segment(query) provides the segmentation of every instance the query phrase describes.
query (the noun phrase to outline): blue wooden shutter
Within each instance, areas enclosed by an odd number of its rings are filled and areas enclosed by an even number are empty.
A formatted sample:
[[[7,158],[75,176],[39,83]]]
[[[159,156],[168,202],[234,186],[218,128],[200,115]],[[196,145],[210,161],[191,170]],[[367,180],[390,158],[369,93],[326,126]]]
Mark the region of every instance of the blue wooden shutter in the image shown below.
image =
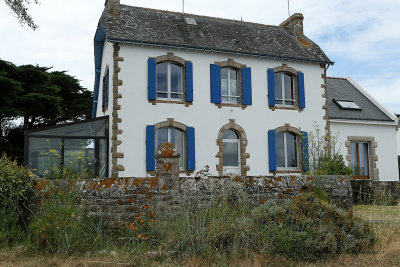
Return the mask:
[[[149,58],[148,61],[148,100],[155,100],[156,98],[156,63],[154,58]]]
[[[275,106],[275,87],[274,76],[275,74],[274,69],[268,69],[267,74],[268,72],[268,102],[269,106]]]
[[[146,170],[149,171],[154,171],[155,169],[155,129],[154,125],[150,125],[146,126]]]
[[[308,141],[308,133],[304,131],[301,131],[301,139],[302,157],[302,169],[305,173],[306,172],[309,170],[309,160]]]
[[[186,97],[186,101],[192,102],[193,100],[193,67],[192,62],[186,61],[185,63],[186,89],[186,93],[185,91]]]
[[[268,142],[269,160],[269,171],[272,172],[276,171],[277,170],[276,157],[276,141],[275,130],[269,130],[268,133]]]
[[[251,74],[251,68],[244,68],[241,70],[242,74],[242,104],[245,105],[252,105],[252,93]]]
[[[305,95],[304,78],[304,73],[300,72],[297,73],[298,82],[298,86],[299,104],[299,108],[305,108]]]
[[[211,102],[214,103],[221,103],[221,69],[218,65],[212,64],[210,64],[210,84]]]
[[[102,91],[102,112],[105,112],[105,103],[106,87],[106,74],[103,78],[102,83],[103,81],[102,88],[103,86]]]
[[[192,127],[187,127],[187,132],[186,130],[187,138],[187,170],[191,171],[195,170],[196,166],[195,165],[195,129]]]

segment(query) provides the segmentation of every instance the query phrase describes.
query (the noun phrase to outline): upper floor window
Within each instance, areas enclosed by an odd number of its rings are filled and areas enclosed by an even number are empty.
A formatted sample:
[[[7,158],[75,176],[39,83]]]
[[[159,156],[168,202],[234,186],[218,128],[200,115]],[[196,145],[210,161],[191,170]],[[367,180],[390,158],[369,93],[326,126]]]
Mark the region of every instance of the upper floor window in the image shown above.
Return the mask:
[[[157,99],[184,100],[183,83],[183,70],[182,66],[173,63],[167,62],[163,62],[156,65],[156,87]]]
[[[278,67],[272,68],[267,70],[268,78],[268,104],[271,109],[279,108],[284,109],[301,109],[305,108],[305,98],[304,75],[302,72],[299,72],[285,64]]]
[[[225,68],[221,68],[221,92],[222,102],[225,103],[230,103],[239,104],[240,102],[239,90],[238,85],[238,71],[234,69],[226,67]]]
[[[294,82],[293,75],[292,75],[288,73],[280,72],[279,72],[274,74],[275,88],[275,104],[277,105],[288,106],[294,106],[296,102],[296,99],[294,87]]]
[[[186,105],[190,105],[193,100],[193,65],[190,61],[186,61],[172,53],[167,53],[167,55],[159,56],[155,58],[148,58],[148,101],[154,104],[159,103],[183,103]]]
[[[102,83],[103,88],[102,95],[102,111],[105,112],[108,110],[109,94],[109,70],[107,66],[103,79]]]
[[[245,107],[252,104],[251,68],[230,60],[223,62],[215,62],[215,64],[210,64],[210,84],[211,102],[216,104],[220,107],[224,105],[232,105]]]

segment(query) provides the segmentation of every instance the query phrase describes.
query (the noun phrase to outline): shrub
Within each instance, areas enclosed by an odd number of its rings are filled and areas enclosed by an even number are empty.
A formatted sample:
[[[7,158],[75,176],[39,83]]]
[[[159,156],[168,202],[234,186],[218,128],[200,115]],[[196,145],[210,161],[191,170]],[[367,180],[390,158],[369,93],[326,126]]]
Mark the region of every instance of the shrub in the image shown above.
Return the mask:
[[[337,144],[338,135],[333,135],[330,131],[323,134],[320,128],[314,123],[314,131],[309,133],[309,161],[310,173],[316,175],[352,175],[352,169],[346,165],[343,156],[339,152],[340,145]]]
[[[182,209],[171,216],[156,223],[150,230],[150,235],[155,245],[162,247],[166,250],[177,250],[181,253],[209,257],[216,254],[242,257],[250,252],[272,255],[281,255],[297,260],[315,260],[333,256],[343,253],[358,253],[368,250],[373,244],[375,240],[374,234],[368,225],[353,217],[348,213],[334,207],[319,199],[310,193],[306,193],[289,200],[280,206],[276,200],[271,200],[260,206],[228,206],[225,201],[219,205],[194,212],[187,209]]]
[[[28,170],[22,166],[19,166],[16,161],[13,161],[7,158],[7,157],[4,153],[0,159],[0,245],[9,245],[19,241],[25,236],[25,232],[27,228],[27,222],[31,209],[31,204],[33,193],[33,183]]]

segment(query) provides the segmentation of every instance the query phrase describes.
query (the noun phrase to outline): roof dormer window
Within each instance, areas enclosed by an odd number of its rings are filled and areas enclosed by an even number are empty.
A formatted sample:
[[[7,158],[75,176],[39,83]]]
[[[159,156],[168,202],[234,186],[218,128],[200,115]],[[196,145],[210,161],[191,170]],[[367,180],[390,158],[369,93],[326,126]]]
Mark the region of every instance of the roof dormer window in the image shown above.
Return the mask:
[[[340,108],[344,109],[361,110],[362,110],[355,102],[347,100],[338,100],[334,99],[334,101]]]

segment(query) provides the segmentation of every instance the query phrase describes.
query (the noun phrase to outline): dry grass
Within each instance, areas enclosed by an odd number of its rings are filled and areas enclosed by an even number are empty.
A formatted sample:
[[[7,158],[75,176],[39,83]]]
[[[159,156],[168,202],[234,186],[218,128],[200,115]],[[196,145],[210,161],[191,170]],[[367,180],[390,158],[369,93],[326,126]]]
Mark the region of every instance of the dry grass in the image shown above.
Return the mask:
[[[141,255],[133,255],[126,252],[115,258],[110,256],[104,257],[82,257],[78,258],[59,256],[32,256],[14,249],[10,250],[4,250],[0,252],[0,266],[75,266],[164,266],[185,266],[189,267],[212,266],[277,266],[400,266],[400,206],[373,206],[359,205],[354,207],[354,215],[372,222],[372,226],[378,238],[373,251],[358,255],[343,255],[339,257],[321,262],[310,263],[300,262],[294,262],[281,257],[273,257],[257,254],[253,254],[245,259],[228,259],[221,257],[217,257],[210,259],[206,259],[199,257],[191,257],[180,260],[177,258],[169,257],[167,253],[161,255],[157,253]],[[124,265],[118,264],[119,263],[124,263]]]

